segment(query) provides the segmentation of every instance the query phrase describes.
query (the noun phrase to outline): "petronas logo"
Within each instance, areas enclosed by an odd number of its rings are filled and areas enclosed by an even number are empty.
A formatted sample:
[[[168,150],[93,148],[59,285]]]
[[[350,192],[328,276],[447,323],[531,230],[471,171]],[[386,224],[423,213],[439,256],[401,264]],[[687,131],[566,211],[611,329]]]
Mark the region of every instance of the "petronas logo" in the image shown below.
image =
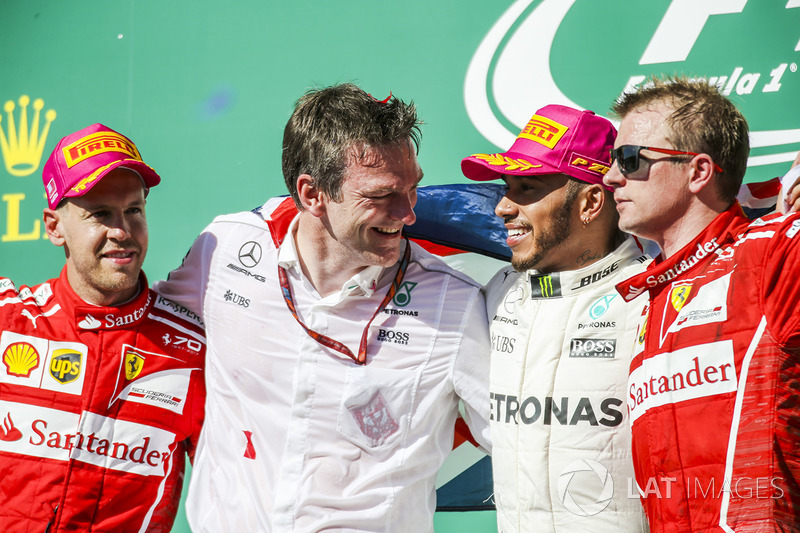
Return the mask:
[[[410,294],[417,284],[414,282],[406,281],[399,287],[393,299],[394,304],[399,307],[404,307],[408,305],[412,299]]]

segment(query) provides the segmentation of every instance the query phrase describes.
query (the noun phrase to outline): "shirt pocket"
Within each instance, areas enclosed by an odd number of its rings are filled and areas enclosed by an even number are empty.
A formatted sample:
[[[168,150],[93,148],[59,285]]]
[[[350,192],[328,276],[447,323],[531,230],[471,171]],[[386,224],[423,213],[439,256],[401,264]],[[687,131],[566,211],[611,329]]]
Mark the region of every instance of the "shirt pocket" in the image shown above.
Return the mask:
[[[411,418],[418,381],[416,371],[375,368],[362,366],[349,368],[342,394],[337,423],[337,431],[361,447],[372,449],[391,447],[397,444],[407,432],[408,425]]]

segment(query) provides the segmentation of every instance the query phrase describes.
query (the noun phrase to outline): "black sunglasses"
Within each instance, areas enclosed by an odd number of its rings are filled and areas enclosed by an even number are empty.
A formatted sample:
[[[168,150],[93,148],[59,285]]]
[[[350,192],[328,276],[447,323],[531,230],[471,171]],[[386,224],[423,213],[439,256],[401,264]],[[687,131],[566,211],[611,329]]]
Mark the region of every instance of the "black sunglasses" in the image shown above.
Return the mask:
[[[610,151],[610,155],[612,166],[615,160],[622,175],[627,175],[632,173],[639,169],[640,163],[640,158],[647,159],[645,156],[640,156],[640,151],[644,149],[670,155],[687,155],[696,156],[700,153],[663,148],[634,145],[623,145]],[[723,169],[715,163],[715,169],[718,173],[722,173]]]

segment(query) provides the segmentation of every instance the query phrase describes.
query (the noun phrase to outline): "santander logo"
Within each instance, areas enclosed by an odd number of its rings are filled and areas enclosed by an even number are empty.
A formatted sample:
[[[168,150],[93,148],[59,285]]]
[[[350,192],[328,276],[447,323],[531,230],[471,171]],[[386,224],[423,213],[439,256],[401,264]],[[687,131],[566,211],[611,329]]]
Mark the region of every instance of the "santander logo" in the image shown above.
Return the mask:
[[[500,149],[508,148],[536,108],[549,104],[561,104],[581,109],[590,108],[603,115],[618,94],[645,80],[643,73],[700,73],[741,105],[751,123],[751,147],[764,149],[747,162],[752,167],[792,161],[795,151],[785,151],[785,144],[800,142],[800,129],[786,129],[798,121],[775,115],[775,109],[785,107],[793,87],[800,83],[797,61],[800,48],[800,28],[793,36],[783,32],[778,40],[773,25],[766,22],[772,12],[760,11],[766,7],[751,0],[673,0],[665,10],[657,5],[629,3],[637,9],[626,10],[622,6],[611,15],[607,8],[601,13],[587,0],[517,0],[504,12],[487,33],[474,54],[465,76],[464,95],[467,113],[479,132]],[[767,55],[750,49],[746,38],[732,37],[744,19],[753,30],[753,38],[768,39],[776,44]],[[709,46],[724,46],[733,46],[731,64],[719,62],[719,50]],[[787,17],[796,17],[795,9],[800,8],[800,0],[788,0],[781,8]],[[643,42],[637,32],[649,32]],[[762,129],[765,122],[775,129]],[[596,60],[600,51],[604,60]]]
[[[723,394],[731,393],[737,390],[737,377],[734,362],[732,341],[727,340],[698,346],[694,346],[672,352],[662,353],[643,361],[639,367],[631,371],[628,382],[628,397],[627,401],[632,423],[648,410],[659,406]]]

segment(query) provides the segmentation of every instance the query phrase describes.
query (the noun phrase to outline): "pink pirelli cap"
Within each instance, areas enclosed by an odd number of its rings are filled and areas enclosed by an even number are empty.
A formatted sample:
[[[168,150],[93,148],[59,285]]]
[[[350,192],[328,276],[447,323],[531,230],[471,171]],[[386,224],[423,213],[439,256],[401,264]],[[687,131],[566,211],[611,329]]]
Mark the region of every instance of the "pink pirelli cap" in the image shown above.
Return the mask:
[[[517,176],[527,176],[553,174],[564,174],[585,182],[603,185],[602,178],[610,170],[610,151],[613,147],[617,132],[612,123],[588,110],[583,111],[560,105],[548,105],[538,110],[519,134],[511,148],[506,152],[491,154],[475,154],[463,159],[461,165],[463,174],[471,180],[484,181],[499,179],[506,175]]]
[[[93,124],[61,139],[45,164],[42,176],[49,207],[55,209],[63,198],[80,196],[86,193],[114,168],[122,167],[135,171],[142,179],[147,189],[160,183],[161,178],[151,167],[144,163],[138,150],[133,142],[123,135],[101,124]]]

